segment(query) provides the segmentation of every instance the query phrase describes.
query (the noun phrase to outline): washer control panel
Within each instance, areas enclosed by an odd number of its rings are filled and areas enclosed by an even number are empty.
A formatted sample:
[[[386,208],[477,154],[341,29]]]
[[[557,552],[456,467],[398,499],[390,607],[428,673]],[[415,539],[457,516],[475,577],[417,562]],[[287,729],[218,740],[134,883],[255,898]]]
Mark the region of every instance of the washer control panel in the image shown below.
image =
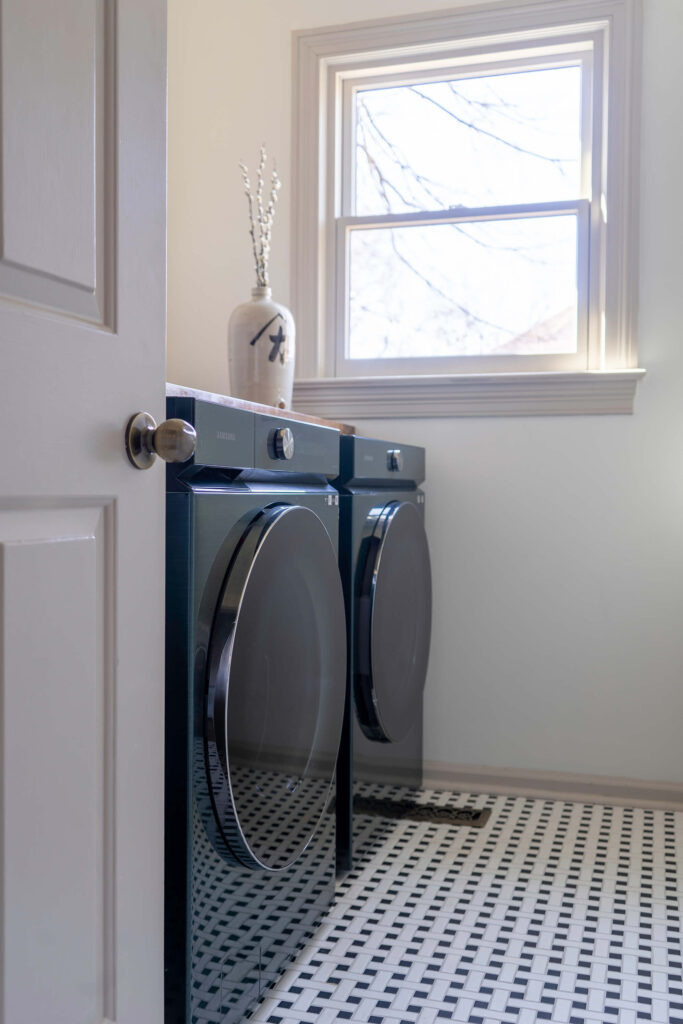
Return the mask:
[[[269,471],[322,476],[333,478],[339,473],[339,433],[337,429],[316,424],[257,413],[254,417],[254,468]]]

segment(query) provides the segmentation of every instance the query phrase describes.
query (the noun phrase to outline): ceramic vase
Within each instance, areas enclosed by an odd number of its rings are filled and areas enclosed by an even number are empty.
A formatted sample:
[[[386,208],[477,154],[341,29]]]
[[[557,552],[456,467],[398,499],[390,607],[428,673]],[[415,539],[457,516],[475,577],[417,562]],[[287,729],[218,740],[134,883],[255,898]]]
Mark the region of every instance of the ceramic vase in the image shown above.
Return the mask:
[[[294,375],[295,327],[291,312],[284,306],[272,300],[270,287],[254,287],[252,291],[252,300],[235,308],[230,318],[228,329],[228,353],[231,396],[279,408],[291,408]]]

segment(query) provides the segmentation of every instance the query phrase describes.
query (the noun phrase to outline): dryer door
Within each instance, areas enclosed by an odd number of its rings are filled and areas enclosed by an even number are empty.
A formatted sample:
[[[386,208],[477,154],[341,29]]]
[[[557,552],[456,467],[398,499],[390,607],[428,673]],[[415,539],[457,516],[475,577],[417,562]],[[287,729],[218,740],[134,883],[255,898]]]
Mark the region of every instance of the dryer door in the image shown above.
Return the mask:
[[[360,725],[365,735],[380,742],[398,742],[408,733],[415,720],[415,710],[420,707],[427,669],[431,630],[431,578],[429,552],[422,517],[414,503],[395,501],[373,511],[369,522],[370,536],[367,542],[365,559],[361,569],[356,609],[356,637],[354,689],[356,707]]]
[[[324,525],[312,510],[298,506],[276,506],[266,510],[249,525],[237,548],[225,580],[212,631],[208,656],[208,686],[206,712],[206,752],[209,787],[220,842],[214,844],[248,867],[281,870],[294,862],[308,845],[325,810],[337,756],[344,706],[346,651],[345,611],[336,554]]]

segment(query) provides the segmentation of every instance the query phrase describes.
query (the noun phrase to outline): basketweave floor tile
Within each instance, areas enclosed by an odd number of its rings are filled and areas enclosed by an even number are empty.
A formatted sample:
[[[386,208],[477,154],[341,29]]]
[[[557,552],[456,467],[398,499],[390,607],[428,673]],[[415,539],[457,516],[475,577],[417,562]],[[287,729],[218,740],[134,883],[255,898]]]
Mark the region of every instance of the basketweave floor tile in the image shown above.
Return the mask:
[[[343,1019],[362,1024],[438,1024],[445,1020],[475,1024],[598,1024],[683,1023],[681,916],[683,897],[683,813],[484,794],[414,791],[372,784],[365,795],[446,807],[490,808],[491,817],[483,829],[359,815],[354,824],[356,867],[339,883],[334,904],[311,941],[252,1015],[251,1024],[326,1024]]]

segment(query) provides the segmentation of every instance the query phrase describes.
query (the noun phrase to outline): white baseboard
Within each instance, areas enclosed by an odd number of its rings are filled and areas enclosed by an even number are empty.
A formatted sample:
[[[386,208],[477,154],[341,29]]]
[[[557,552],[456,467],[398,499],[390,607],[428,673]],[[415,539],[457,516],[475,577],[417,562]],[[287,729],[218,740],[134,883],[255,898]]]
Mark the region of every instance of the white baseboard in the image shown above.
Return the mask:
[[[480,766],[424,761],[423,785],[427,788],[509,795],[527,796],[541,798],[683,811],[683,783],[545,771],[522,770],[513,768]]]

